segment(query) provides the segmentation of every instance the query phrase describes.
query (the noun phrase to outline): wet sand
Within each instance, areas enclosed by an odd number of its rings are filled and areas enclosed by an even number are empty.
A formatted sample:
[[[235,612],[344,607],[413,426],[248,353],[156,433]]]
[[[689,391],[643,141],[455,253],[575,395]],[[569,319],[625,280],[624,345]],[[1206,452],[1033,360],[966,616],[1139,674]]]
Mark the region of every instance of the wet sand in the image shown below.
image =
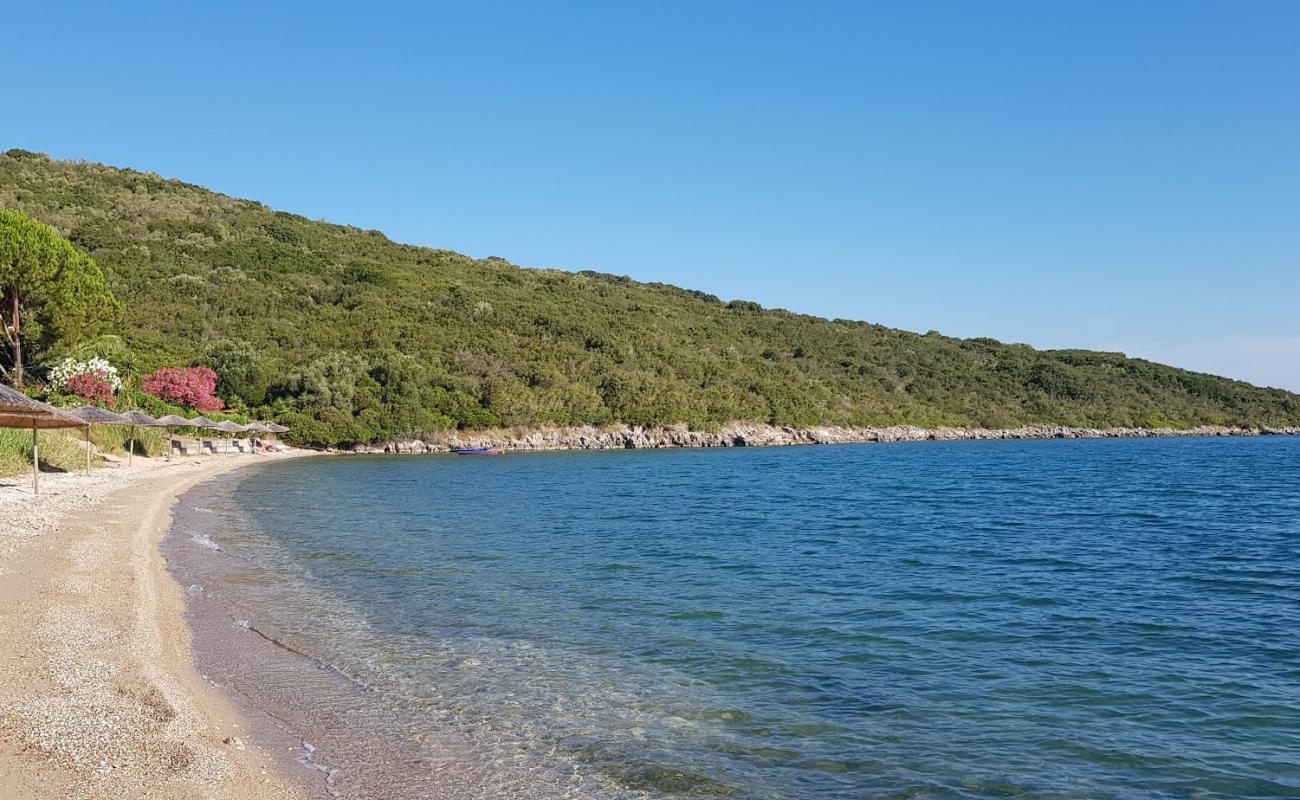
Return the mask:
[[[110,466],[85,474],[42,475],[42,494],[33,497],[29,477],[0,478],[0,794],[5,800],[125,798],[212,798],[286,800],[306,797],[304,788],[285,774],[272,754],[252,743],[246,722],[224,694],[201,677],[193,665],[191,632],[183,620],[186,593],[168,575],[157,546],[169,528],[175,498],[196,484],[239,467],[285,456],[234,455],[167,461],[136,459],[134,467]]]

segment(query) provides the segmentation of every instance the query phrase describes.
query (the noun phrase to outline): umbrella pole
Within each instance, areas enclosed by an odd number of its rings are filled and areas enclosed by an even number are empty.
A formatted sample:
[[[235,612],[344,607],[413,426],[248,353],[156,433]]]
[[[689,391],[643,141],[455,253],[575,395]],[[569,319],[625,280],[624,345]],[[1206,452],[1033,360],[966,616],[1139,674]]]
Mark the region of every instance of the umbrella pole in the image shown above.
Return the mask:
[[[38,430],[34,421],[32,428],[33,442],[33,484],[34,494],[39,494],[39,445]]]
[[[134,444],[135,426],[133,425],[130,430],[129,450],[128,461],[128,467],[131,466],[133,458]]]
[[[89,477],[91,470],[92,451],[91,436],[91,429],[90,425],[86,425],[85,429],[86,451],[86,473]]]

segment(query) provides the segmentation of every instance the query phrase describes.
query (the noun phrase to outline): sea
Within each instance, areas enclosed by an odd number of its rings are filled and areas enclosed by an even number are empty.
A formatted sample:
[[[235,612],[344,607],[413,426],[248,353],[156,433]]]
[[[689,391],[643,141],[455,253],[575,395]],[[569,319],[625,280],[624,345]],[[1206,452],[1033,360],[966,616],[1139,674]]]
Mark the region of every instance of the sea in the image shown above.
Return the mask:
[[[229,474],[183,495],[163,551],[172,573],[186,589],[197,665],[253,722],[248,732],[321,798],[804,798],[1026,798],[1041,800],[1300,798],[1300,437],[911,443],[805,447],[506,454],[488,457],[367,455],[277,461]]]

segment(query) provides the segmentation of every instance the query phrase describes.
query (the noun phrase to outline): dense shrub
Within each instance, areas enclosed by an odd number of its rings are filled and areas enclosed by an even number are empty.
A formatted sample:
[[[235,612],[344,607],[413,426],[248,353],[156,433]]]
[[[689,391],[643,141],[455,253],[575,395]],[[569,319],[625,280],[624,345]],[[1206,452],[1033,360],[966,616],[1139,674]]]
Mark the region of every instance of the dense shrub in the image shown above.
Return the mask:
[[[216,372],[216,393],[228,403],[248,406],[259,406],[265,402],[269,379],[256,349],[246,341],[223,339],[209,346],[195,366],[205,366]]]
[[[176,404],[183,408],[205,412],[218,411],[224,408],[224,402],[215,395],[216,385],[216,373],[208,367],[200,366],[187,368],[164,368],[144,377],[141,385],[144,392],[167,402]]]
[[[96,372],[87,372],[76,375],[66,382],[66,388],[86,403],[103,407],[112,406],[114,399],[113,385],[105,374]]]
[[[114,403],[116,393],[121,389],[123,384],[116,368],[105,359],[94,356],[85,361],[70,357],[66,358],[49,371],[47,378],[47,390],[54,393],[72,394],[84,403],[107,407]]]

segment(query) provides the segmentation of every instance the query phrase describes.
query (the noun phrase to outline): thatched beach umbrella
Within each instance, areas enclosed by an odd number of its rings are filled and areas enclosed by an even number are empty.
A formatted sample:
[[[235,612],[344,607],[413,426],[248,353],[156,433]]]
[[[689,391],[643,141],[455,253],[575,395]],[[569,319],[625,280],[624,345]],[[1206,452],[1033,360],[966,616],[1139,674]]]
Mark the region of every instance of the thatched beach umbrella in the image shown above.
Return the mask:
[[[232,434],[248,430],[247,426],[241,425],[230,420],[226,420],[212,425],[212,429]],[[228,443],[225,451],[228,452]]]
[[[167,453],[167,460],[170,460],[171,452],[172,448],[171,443],[171,436],[174,428],[179,427],[189,426],[191,421],[177,415],[165,415],[157,420],[158,425],[166,429],[168,438]]]
[[[254,421],[256,422],[249,423],[246,427],[247,430],[256,434],[263,434],[267,433],[269,429],[266,423]],[[262,443],[262,441],[260,437],[254,437],[252,441],[256,442],[259,447]]]
[[[199,416],[188,420],[187,425],[189,426],[198,428],[215,429],[217,423],[201,415]],[[201,443],[200,446],[200,453],[201,455],[202,448]],[[200,438],[200,443],[202,442]]]
[[[118,425],[127,424],[123,416],[98,406],[88,405],[68,412],[73,416],[93,424],[109,424]]]
[[[39,493],[39,443],[38,430],[45,429],[79,427],[84,426],[88,428],[87,423],[47,404],[32,399],[12,388],[0,385],[0,427],[31,429],[33,438],[33,485],[34,493]]]
[[[88,423],[99,424],[124,425],[126,421],[122,416],[97,406],[87,405],[70,412],[71,415]],[[86,425],[86,470],[89,475],[91,469],[92,450],[90,425]]]
[[[131,410],[120,415],[131,425],[131,429],[129,445],[128,467],[133,459],[135,430],[136,426],[155,427],[163,426],[160,421],[138,410]],[[168,450],[170,454],[170,443],[168,443]]]
[[[290,429],[277,423],[271,423],[265,423],[266,431],[272,434],[277,434],[286,432]]]
[[[267,432],[277,434],[286,432],[290,429],[277,423],[267,423],[266,428]]]

